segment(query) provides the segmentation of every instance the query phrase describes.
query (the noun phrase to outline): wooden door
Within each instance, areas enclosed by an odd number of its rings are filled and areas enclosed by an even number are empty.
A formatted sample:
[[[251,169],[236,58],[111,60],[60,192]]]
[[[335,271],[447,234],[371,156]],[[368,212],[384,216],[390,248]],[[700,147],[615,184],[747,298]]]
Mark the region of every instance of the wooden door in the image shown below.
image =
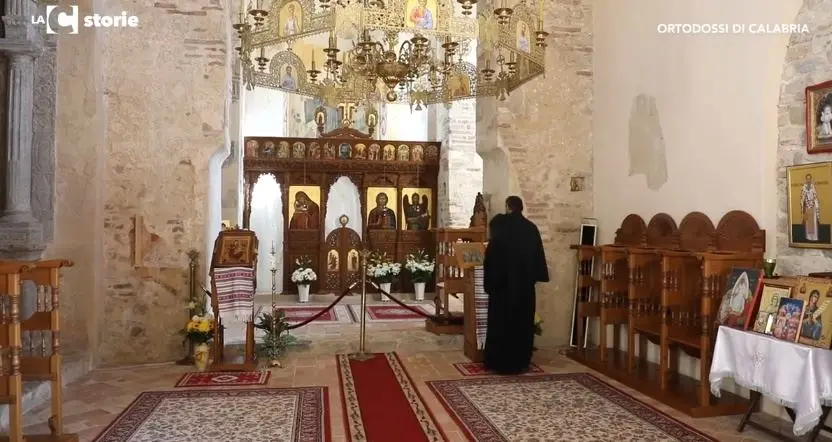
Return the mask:
[[[327,236],[322,256],[323,261],[321,267],[323,271],[323,287],[326,292],[332,292],[339,294],[354,282],[360,282],[361,277],[360,268],[360,252],[362,248],[361,240],[357,232],[347,227],[341,227],[334,230]]]

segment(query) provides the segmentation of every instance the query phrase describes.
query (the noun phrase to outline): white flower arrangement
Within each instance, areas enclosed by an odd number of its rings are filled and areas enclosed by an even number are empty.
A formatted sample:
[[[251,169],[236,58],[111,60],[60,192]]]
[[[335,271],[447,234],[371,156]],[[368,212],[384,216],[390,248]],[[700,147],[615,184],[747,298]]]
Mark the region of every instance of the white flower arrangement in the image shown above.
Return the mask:
[[[370,257],[367,267],[367,276],[371,278],[378,283],[392,283],[396,276],[398,276],[401,272],[401,264],[394,262],[388,258],[386,254],[377,255]]]
[[[317,276],[315,272],[310,268],[298,268],[292,273],[291,277],[291,281],[299,285],[308,285],[312,282],[317,280]]]
[[[430,280],[435,268],[435,261],[431,260],[430,258],[424,250],[421,249],[414,253],[407,255],[406,259],[405,268],[411,273],[411,281],[415,283],[424,283]]]
[[[298,285],[310,285],[312,282],[317,280],[317,276],[310,266],[310,261],[306,258],[298,258],[295,263],[297,267],[293,272],[290,280]]]

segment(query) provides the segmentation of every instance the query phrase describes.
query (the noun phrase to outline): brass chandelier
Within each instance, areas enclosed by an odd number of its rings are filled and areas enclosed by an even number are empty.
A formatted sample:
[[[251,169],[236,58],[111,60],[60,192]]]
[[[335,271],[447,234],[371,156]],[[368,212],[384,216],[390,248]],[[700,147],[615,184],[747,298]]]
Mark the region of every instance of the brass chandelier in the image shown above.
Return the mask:
[[[510,92],[543,72],[547,33],[544,29],[544,0],[335,0],[273,0],[267,9],[259,1],[241,6],[239,23],[233,25],[241,40],[237,50],[241,63],[242,81],[249,90],[257,86],[318,98],[330,105],[346,102],[405,103],[418,110],[425,105],[484,96],[496,96],[503,100]],[[477,15],[473,10],[475,6],[481,10]]]

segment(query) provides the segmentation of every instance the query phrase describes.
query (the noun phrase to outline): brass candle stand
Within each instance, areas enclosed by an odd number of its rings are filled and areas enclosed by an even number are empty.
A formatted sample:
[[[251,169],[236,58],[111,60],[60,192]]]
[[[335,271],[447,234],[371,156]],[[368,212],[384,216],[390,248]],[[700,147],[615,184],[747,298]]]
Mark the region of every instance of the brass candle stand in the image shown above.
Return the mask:
[[[271,324],[272,338],[269,343],[271,347],[271,354],[272,358],[269,363],[269,367],[275,367],[282,368],[282,365],[277,358],[278,348],[277,350],[278,341],[275,336],[277,332],[277,316],[278,312],[276,300],[277,300],[276,283],[276,274],[277,270],[276,265],[274,244],[272,245],[271,254],[270,268],[272,284],[271,289]]]

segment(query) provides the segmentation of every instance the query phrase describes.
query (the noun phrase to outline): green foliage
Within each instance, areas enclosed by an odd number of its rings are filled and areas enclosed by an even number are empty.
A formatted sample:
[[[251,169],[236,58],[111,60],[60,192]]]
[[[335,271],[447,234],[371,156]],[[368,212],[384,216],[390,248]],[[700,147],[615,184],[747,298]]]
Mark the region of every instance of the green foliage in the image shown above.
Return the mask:
[[[256,352],[259,359],[268,360],[278,359],[284,355],[288,346],[295,342],[295,337],[289,334],[289,325],[285,317],[285,312],[277,308],[273,313],[261,313],[255,322],[254,327],[265,332],[262,342],[256,344]]]

